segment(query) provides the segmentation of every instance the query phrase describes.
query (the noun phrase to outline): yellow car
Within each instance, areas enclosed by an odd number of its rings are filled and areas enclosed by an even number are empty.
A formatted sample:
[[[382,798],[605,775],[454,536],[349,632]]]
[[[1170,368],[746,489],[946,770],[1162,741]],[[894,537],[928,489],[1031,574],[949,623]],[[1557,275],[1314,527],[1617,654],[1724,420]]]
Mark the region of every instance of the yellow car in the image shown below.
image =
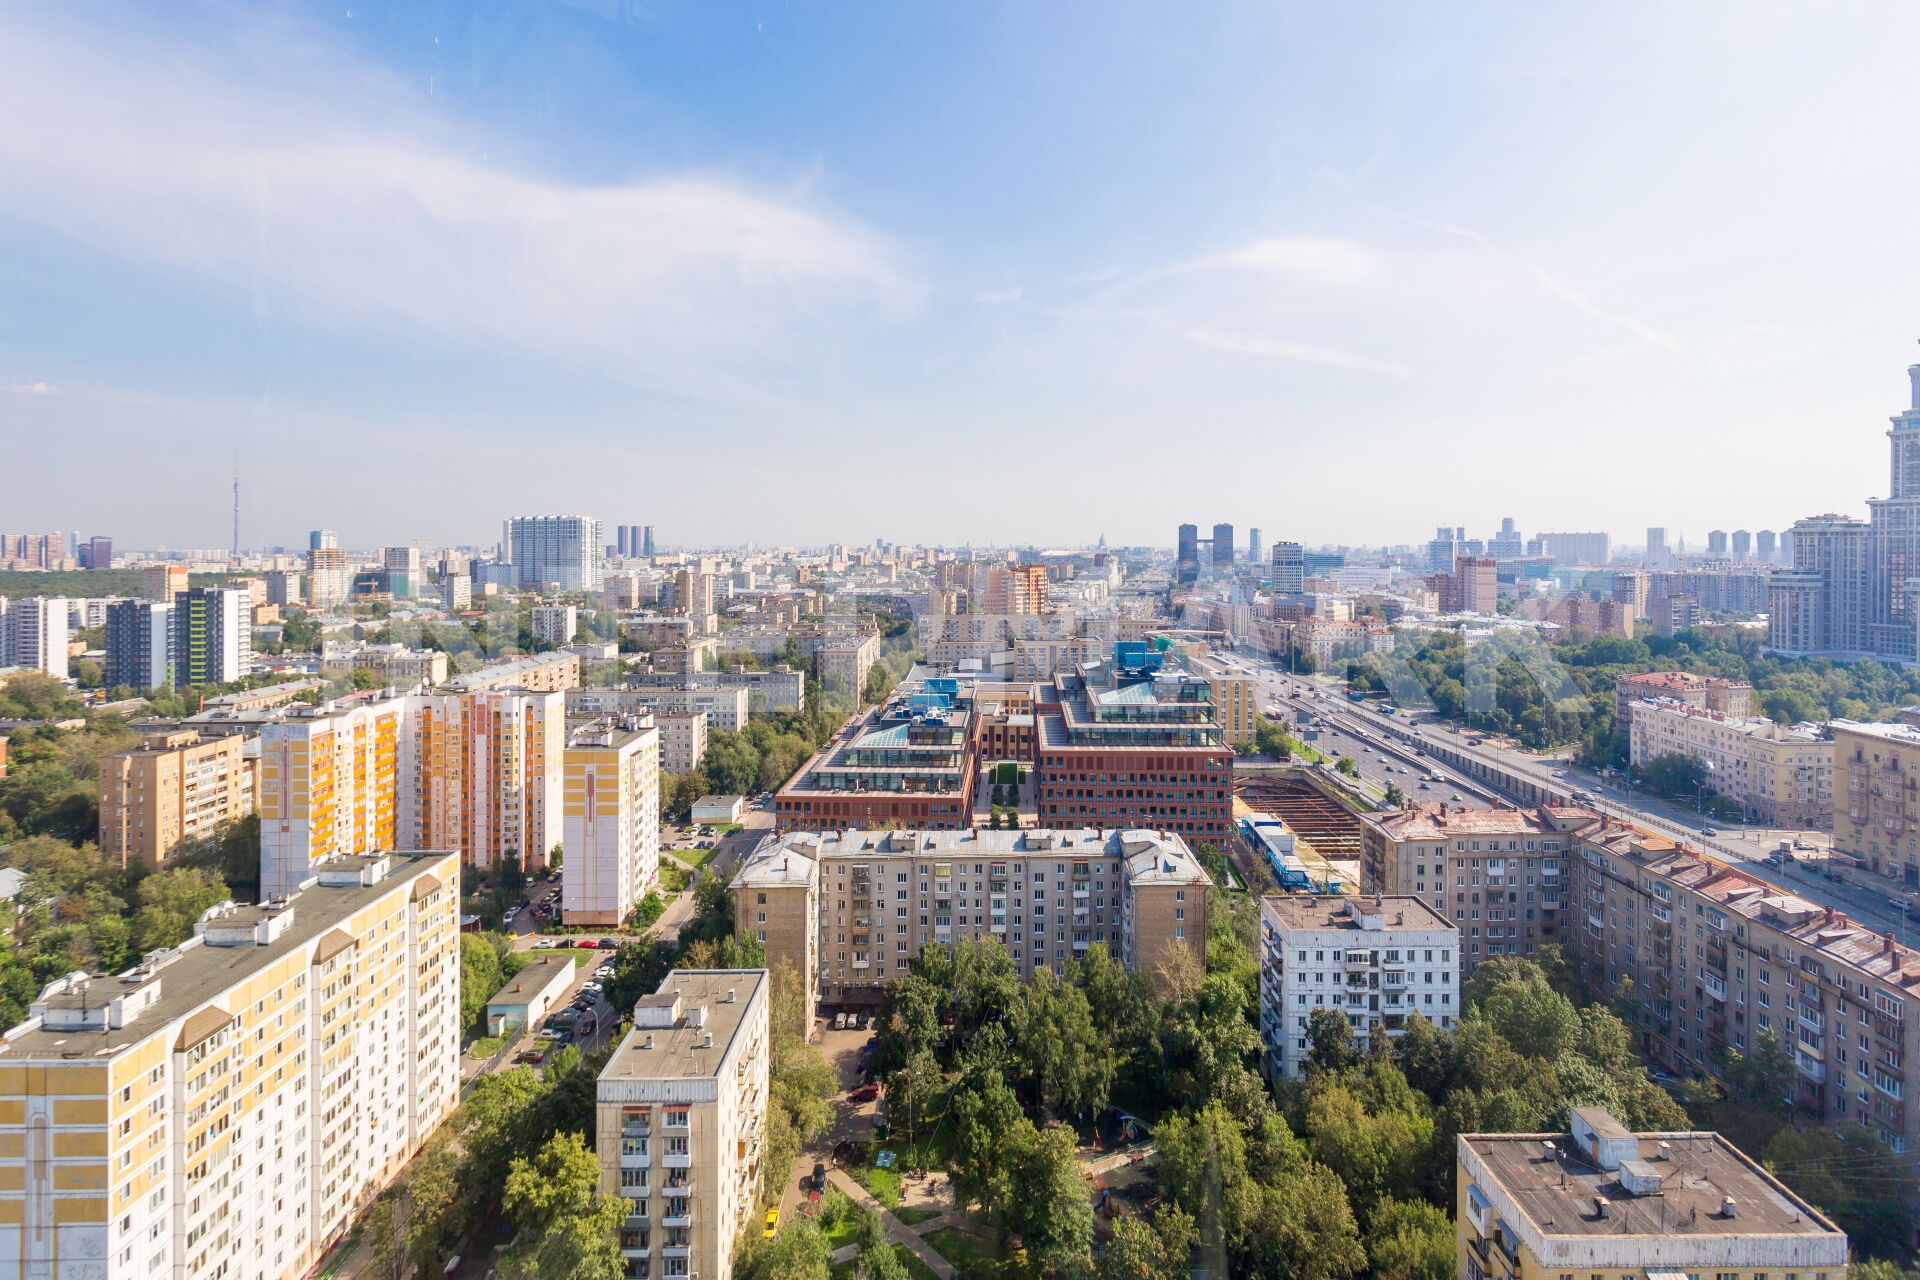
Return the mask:
[[[776,1233],[779,1220],[779,1209],[775,1207],[768,1210],[763,1233],[764,1238],[772,1238]]]

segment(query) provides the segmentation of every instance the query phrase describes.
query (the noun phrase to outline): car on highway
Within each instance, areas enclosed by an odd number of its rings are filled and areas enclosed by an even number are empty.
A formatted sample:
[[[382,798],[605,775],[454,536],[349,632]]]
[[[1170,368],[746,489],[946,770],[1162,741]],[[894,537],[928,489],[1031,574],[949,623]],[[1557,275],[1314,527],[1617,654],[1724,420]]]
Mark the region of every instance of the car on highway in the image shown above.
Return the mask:
[[[1703,826],[1698,833],[1704,837],[1712,837],[1717,836],[1718,832],[1713,826]]]

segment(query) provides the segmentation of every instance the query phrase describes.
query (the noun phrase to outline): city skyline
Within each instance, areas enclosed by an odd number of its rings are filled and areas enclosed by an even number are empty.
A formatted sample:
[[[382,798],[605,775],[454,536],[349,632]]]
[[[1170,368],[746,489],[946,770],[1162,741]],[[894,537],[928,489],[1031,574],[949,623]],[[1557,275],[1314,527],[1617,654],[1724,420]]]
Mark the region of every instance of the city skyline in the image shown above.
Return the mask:
[[[876,523],[901,542],[1071,542],[1158,543],[1164,517],[1001,498],[1005,439],[1042,439],[1107,488],[1192,438],[1245,463],[1219,475],[1156,469],[1170,504],[1333,543],[1382,541],[1371,511],[1395,510],[1406,532],[1460,518],[1460,487],[1514,495],[1500,506],[1530,528],[1679,526],[1671,491],[1568,487],[1603,452],[1646,459],[1681,483],[1700,529],[1773,526],[1857,504],[1914,350],[1897,52],[1920,17],[1890,8],[1730,22],[1713,12],[1535,16],[1496,23],[1468,11],[1358,28],[1338,14],[1191,15],[1175,42],[1151,10],[943,15],[854,12],[761,19],[683,9],[612,23],[582,4],[525,10],[367,15],[333,8],[57,11],[2,18],[0,100],[33,125],[0,141],[12,188],[1,240],[0,410],[26,471],[59,475],[81,439],[113,461],[90,481],[124,544],[228,545],[231,454],[242,469],[241,541],[269,545],[321,525],[364,531],[352,540],[483,543],[501,512],[577,509],[675,531],[674,543],[862,541]],[[863,499],[922,472],[968,487],[977,501],[878,520]],[[17,525],[70,524],[56,485],[19,494]],[[721,456],[732,502],[649,477],[690,474]],[[805,516],[783,499],[797,482],[820,499]]]

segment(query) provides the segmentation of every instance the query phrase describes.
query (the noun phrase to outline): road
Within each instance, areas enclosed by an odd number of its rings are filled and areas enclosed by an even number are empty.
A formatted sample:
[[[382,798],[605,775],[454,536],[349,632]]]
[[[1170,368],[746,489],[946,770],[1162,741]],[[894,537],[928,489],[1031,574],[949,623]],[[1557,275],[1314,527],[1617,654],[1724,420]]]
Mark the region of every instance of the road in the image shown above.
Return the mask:
[[[1474,803],[1486,803],[1499,792],[1486,783],[1465,781],[1457,770],[1441,765],[1447,784],[1419,790],[1419,775],[1434,766],[1406,740],[1417,728],[1419,736],[1445,742],[1448,749],[1561,791],[1584,790],[1593,796],[1592,809],[1684,841],[1690,846],[1741,866],[1743,871],[1818,904],[1843,910],[1852,918],[1907,943],[1920,942],[1920,926],[1892,906],[1887,897],[1860,886],[1829,881],[1804,863],[1770,867],[1764,860],[1784,840],[1803,840],[1823,850],[1830,845],[1830,833],[1776,830],[1739,825],[1717,827],[1715,836],[1702,835],[1703,820],[1697,813],[1587,771],[1563,758],[1533,755],[1482,737],[1479,746],[1467,746],[1468,734],[1454,730],[1435,717],[1403,711],[1391,717],[1343,698],[1334,679],[1291,676],[1272,664],[1241,653],[1229,660],[1258,678],[1261,708],[1278,704],[1296,719],[1319,717],[1326,723],[1319,739],[1308,744],[1326,754],[1350,754],[1360,766],[1361,777],[1378,791],[1390,780],[1415,800],[1443,799],[1457,794]],[[1412,773],[1401,776],[1397,768],[1412,766]]]

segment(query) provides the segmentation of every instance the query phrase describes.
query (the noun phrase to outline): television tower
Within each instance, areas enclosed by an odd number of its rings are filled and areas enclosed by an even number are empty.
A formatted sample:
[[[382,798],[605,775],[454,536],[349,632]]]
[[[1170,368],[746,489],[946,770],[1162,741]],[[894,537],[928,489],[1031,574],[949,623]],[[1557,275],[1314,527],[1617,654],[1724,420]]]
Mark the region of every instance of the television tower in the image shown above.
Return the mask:
[[[234,452],[233,512],[232,557],[238,563],[240,546],[239,527],[240,499],[240,485],[238,469],[237,447]]]

